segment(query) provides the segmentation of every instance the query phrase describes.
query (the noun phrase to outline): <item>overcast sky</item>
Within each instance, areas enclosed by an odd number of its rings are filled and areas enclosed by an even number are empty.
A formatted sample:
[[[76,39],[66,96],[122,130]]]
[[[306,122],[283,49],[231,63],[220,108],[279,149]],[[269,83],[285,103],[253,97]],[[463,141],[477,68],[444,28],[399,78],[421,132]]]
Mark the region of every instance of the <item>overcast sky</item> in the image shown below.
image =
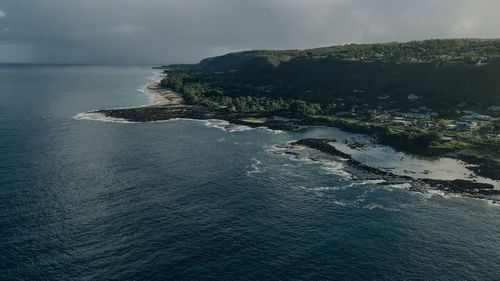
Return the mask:
[[[75,63],[112,63],[135,64],[182,63],[196,62],[202,58],[234,51],[253,49],[299,49],[350,43],[361,43],[416,40],[434,38],[500,38],[500,0],[245,0],[1,0],[0,5],[0,62]]]

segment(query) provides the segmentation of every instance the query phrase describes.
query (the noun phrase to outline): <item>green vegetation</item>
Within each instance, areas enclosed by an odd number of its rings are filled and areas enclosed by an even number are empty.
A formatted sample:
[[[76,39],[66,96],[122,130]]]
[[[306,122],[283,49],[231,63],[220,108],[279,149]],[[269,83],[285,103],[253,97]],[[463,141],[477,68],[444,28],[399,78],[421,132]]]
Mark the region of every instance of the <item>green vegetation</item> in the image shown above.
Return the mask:
[[[385,109],[408,109],[414,106],[426,105],[445,115],[457,116],[456,110],[476,110],[485,111],[489,105],[500,105],[498,72],[500,74],[500,40],[483,40],[462,39],[458,40],[431,40],[402,43],[371,44],[359,45],[354,44],[306,50],[266,51],[252,51],[229,54],[222,56],[203,60],[197,65],[186,68],[192,79],[219,89],[229,96],[257,96],[290,98],[322,103],[344,104],[342,110],[351,111],[363,104],[381,106]],[[421,99],[415,100],[408,100],[408,94],[416,94]],[[378,98],[382,96],[388,96],[384,101]],[[458,109],[459,104],[465,104]]]
[[[467,64],[472,65],[477,63],[479,59],[486,59],[491,60],[500,58],[500,40],[462,39],[447,39],[443,40],[433,40],[415,41],[403,43],[396,42],[380,44],[353,44],[304,50],[294,50],[274,51],[264,50],[233,53],[218,57],[206,59],[200,62],[199,67],[215,71],[226,71],[232,69],[242,69],[246,67],[265,66],[271,66],[276,67],[281,64],[298,58],[317,59],[330,59],[342,61],[409,63],[433,63],[441,65],[454,64]]]
[[[460,150],[471,147],[491,147],[500,153],[499,138],[495,136],[500,130],[500,112],[488,111],[489,106],[500,105],[500,40],[459,39],[455,40],[432,40],[398,43],[335,46],[308,50],[264,51],[240,52],[203,60],[197,65],[176,65],[165,71],[169,74],[160,84],[183,94],[187,103],[202,105],[213,111],[255,114],[266,116],[276,115],[301,119],[304,124],[320,124],[333,126],[357,132],[375,135],[383,142],[403,150],[429,154]],[[493,116],[489,121],[480,121],[477,129],[460,132],[451,126],[470,111]]]

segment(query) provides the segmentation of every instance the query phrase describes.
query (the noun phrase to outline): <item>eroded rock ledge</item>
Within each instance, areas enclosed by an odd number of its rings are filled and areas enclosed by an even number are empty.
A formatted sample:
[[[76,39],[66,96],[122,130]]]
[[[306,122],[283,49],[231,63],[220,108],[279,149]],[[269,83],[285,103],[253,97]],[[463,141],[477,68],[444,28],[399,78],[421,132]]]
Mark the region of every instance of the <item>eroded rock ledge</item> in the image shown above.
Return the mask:
[[[133,108],[100,110],[95,112],[101,113],[109,117],[119,118],[134,122],[141,122],[162,121],[179,118],[203,120],[216,119],[225,120],[233,124],[249,126],[253,128],[258,127],[266,127],[272,130],[294,131],[302,127],[296,121],[290,120],[279,120],[270,115],[235,113],[211,112],[200,106],[182,105],[167,105],[165,106],[152,106]],[[262,119],[262,122],[251,122],[252,118]]]
[[[373,167],[368,166],[354,159],[350,155],[340,151],[330,144],[337,140],[327,139],[314,139],[310,138],[297,141],[291,145],[299,145],[314,149],[338,158],[346,163],[346,171],[353,175],[353,179],[363,180],[368,179],[375,179],[384,180],[381,184],[385,185],[407,183],[411,185],[410,190],[420,192],[424,192],[430,189],[440,190],[447,193],[453,193],[476,198],[496,200],[500,199],[500,190],[494,190],[494,185],[465,180],[447,180],[425,179],[415,178],[408,176],[403,176],[399,175]]]

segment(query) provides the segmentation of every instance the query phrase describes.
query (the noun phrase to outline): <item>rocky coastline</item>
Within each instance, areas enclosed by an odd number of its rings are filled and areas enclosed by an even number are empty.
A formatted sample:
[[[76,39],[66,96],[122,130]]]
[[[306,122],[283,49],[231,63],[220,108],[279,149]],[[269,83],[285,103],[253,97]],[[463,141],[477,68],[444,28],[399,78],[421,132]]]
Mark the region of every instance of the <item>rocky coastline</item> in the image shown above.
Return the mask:
[[[156,83],[148,86],[148,89],[155,92],[158,96],[157,102],[149,106],[119,109],[107,109],[95,111],[108,117],[119,118],[131,122],[142,122],[163,121],[173,119],[187,119],[204,120],[215,119],[224,120],[234,124],[247,126],[252,128],[265,127],[272,130],[294,131],[309,125],[315,125],[304,120],[292,119],[260,114],[211,111],[201,105],[186,105],[179,94],[163,88]],[[345,160],[347,172],[351,174],[354,179],[362,179],[382,180],[385,185],[408,183],[411,185],[410,190],[421,192],[431,189],[436,189],[448,193],[453,193],[476,198],[496,200],[500,200],[500,190],[494,190],[493,185],[466,180],[443,180],[412,178],[414,177],[398,175],[376,168],[368,166],[354,159],[349,155],[338,150],[333,146],[328,144],[336,140],[326,139],[304,139],[291,144],[305,146],[335,157]],[[497,179],[496,169],[499,163],[494,162],[484,165],[481,159],[468,156],[464,161],[481,164],[471,168],[477,172],[486,173],[495,176],[490,178]]]
[[[227,121],[233,124],[242,125],[254,128],[259,127],[265,127],[274,130],[293,131],[304,127],[295,121],[286,119],[280,119],[270,115],[247,114],[228,112],[212,112],[201,106],[183,105],[155,105],[151,106],[132,108],[99,110],[94,112],[103,114],[108,117],[119,118],[132,122],[143,122],[162,121],[181,118],[186,119],[206,120],[211,119],[218,119]],[[264,121],[258,122],[253,122],[252,119],[261,119]]]
[[[410,191],[425,192],[433,189],[442,191],[446,193],[454,194],[458,194],[463,196],[491,200],[495,201],[500,199],[500,190],[495,190],[493,185],[485,183],[480,183],[467,180],[441,180],[422,178],[416,178],[409,176],[396,175],[396,174],[373,167],[368,166],[355,159],[350,155],[340,151],[329,143],[336,143],[336,140],[330,139],[303,139],[290,144],[295,145],[304,146],[338,158],[338,160],[342,161],[346,164],[345,171],[352,175],[354,180],[383,180],[377,184],[388,185],[410,183]]]

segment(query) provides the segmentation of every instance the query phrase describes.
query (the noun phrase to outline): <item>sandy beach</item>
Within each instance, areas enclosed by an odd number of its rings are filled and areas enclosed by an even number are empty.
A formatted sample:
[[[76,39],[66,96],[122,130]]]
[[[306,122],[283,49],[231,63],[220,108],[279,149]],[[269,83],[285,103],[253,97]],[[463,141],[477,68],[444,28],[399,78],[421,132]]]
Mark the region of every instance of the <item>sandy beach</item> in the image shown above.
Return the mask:
[[[181,95],[179,94],[161,87],[159,82],[157,82],[147,86],[147,89],[156,93],[155,98],[155,102],[152,106],[184,106],[184,101]]]

